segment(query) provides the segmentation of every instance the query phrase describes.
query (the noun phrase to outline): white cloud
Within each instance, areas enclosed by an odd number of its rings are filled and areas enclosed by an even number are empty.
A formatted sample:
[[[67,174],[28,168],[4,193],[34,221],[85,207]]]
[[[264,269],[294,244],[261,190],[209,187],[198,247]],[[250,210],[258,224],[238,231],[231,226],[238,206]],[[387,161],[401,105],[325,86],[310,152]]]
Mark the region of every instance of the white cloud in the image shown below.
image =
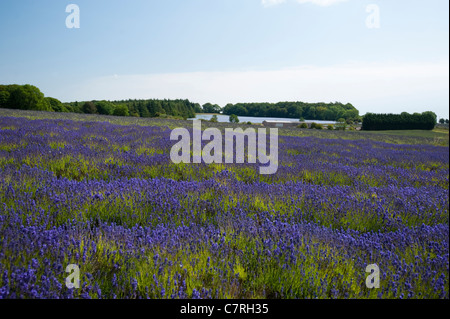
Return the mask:
[[[65,101],[104,99],[115,100],[132,98],[141,99],[154,98],[167,99],[182,98],[203,104],[207,102],[217,103],[222,106],[228,103],[247,102],[267,102],[290,101],[319,102],[350,102],[363,113],[370,111],[375,112],[411,112],[433,110],[441,117],[448,116],[449,70],[448,60],[440,63],[404,64],[374,64],[356,63],[326,67],[308,66],[275,70],[259,71],[213,72],[204,72],[107,76],[90,80],[57,92],[48,92],[49,95],[61,98]]]

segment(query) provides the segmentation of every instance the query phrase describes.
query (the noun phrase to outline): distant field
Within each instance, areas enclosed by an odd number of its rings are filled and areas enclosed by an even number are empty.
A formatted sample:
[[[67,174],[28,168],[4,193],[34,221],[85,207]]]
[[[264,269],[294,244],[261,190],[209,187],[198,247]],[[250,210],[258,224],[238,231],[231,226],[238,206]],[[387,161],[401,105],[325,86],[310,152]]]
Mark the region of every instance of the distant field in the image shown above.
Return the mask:
[[[279,136],[300,136],[304,137],[308,136],[320,138],[333,139],[342,139],[351,140],[366,139],[395,144],[423,144],[439,146],[449,146],[449,139],[448,130],[442,129],[436,129],[433,131],[372,131],[368,132],[360,131],[338,131],[334,130],[330,131],[325,128],[322,130],[316,130],[293,128],[279,128]],[[106,122],[118,125],[161,126],[173,129],[179,127],[191,127],[192,123],[191,121],[173,119],[157,118],[122,117],[112,116],[70,113],[64,113],[20,110],[4,109],[0,109],[0,117],[23,117],[34,120],[41,119],[55,119],[81,121]],[[211,123],[203,120],[201,128],[216,127],[222,130],[229,127],[241,127],[245,128],[252,126],[242,123],[237,124],[227,123]],[[259,128],[261,125],[251,125]]]
[[[394,136],[415,137],[432,140],[432,144],[447,146],[449,145],[449,130],[444,129],[440,128],[437,128],[431,131],[421,130],[397,130],[379,131],[363,132],[361,133],[374,134],[378,134]]]
[[[372,131],[367,133],[371,133],[382,134],[390,135],[394,135],[409,136],[415,137],[436,138],[446,138],[448,139],[449,134],[449,130],[441,129],[435,129],[431,131],[421,130],[399,130],[377,131]]]

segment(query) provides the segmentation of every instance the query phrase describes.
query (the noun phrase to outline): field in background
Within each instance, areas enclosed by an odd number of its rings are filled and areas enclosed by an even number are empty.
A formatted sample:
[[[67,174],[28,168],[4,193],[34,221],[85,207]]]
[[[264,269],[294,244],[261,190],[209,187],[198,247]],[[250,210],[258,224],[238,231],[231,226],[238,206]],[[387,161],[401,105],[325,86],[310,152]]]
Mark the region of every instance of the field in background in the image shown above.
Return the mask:
[[[433,138],[439,138],[446,139],[448,142],[449,134],[449,130],[444,129],[440,128],[435,128],[435,129],[431,131],[423,130],[408,130],[388,131],[390,130],[384,131],[372,131],[377,133],[378,134],[392,135],[407,136],[412,137]]]
[[[169,157],[171,128],[191,126],[190,121],[134,118],[8,110],[0,111],[0,298],[445,298],[449,299],[449,198],[448,194],[449,168],[448,132],[352,132],[291,129],[280,129],[279,169],[276,175],[260,175],[256,164],[197,165],[173,164]],[[80,265],[82,288],[72,290],[65,287],[66,267],[70,264]],[[377,264],[381,272],[380,289],[367,289],[365,268],[370,264]],[[202,127],[236,127],[232,123],[204,123]]]
[[[372,131],[368,132],[360,131],[330,131],[325,129],[323,130],[315,130],[295,128],[279,128],[279,134],[287,136],[312,136],[320,138],[359,139],[367,139],[397,144],[429,144],[439,146],[449,146],[449,131],[442,128],[437,128],[432,131]],[[99,115],[34,111],[4,109],[0,109],[0,117],[22,117],[30,119],[60,119],[65,120],[105,122],[120,125],[157,126],[163,126],[172,129],[180,127],[189,127],[193,125],[189,121],[173,119],[153,118],[122,117]],[[211,123],[206,121],[202,121],[202,127],[206,128],[211,127],[215,127],[223,129],[230,127],[262,127],[259,125],[249,125],[242,123],[238,124],[228,123]]]

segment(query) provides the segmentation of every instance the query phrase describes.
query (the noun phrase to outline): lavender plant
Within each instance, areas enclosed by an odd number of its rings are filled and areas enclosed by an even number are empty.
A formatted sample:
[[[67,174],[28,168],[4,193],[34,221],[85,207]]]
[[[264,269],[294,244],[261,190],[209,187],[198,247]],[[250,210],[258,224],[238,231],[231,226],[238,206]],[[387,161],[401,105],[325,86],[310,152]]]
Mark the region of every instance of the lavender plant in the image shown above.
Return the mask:
[[[0,117],[0,298],[314,298],[449,298],[449,156],[448,147],[412,143],[396,144],[366,138],[344,139],[328,138],[325,131],[318,137],[281,133],[279,147],[279,169],[275,175],[259,175],[257,164],[173,164],[170,160],[170,128],[166,126],[121,125],[103,122]],[[367,289],[365,267],[376,263],[381,270],[380,289]],[[64,271],[69,264],[79,265],[81,287],[70,289],[64,283],[69,274]]]

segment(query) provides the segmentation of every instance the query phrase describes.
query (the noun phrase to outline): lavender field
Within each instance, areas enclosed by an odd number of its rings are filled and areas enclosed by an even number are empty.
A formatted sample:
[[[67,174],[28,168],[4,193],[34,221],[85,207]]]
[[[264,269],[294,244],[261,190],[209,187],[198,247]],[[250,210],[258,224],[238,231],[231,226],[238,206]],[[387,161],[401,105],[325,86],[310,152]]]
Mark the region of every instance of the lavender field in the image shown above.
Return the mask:
[[[0,116],[0,298],[277,298],[449,298],[449,147],[434,144],[425,139],[364,133],[322,132],[316,136],[298,129],[280,131],[278,172],[274,175],[259,175],[257,164],[172,164],[169,155],[174,142],[170,140],[171,125],[190,127],[190,122],[154,121],[155,125],[122,125],[99,121],[74,121],[67,119],[34,119]],[[67,289],[65,282],[69,263],[79,265],[81,284],[80,289]],[[380,289],[366,288],[366,265],[377,264],[380,270]]]

